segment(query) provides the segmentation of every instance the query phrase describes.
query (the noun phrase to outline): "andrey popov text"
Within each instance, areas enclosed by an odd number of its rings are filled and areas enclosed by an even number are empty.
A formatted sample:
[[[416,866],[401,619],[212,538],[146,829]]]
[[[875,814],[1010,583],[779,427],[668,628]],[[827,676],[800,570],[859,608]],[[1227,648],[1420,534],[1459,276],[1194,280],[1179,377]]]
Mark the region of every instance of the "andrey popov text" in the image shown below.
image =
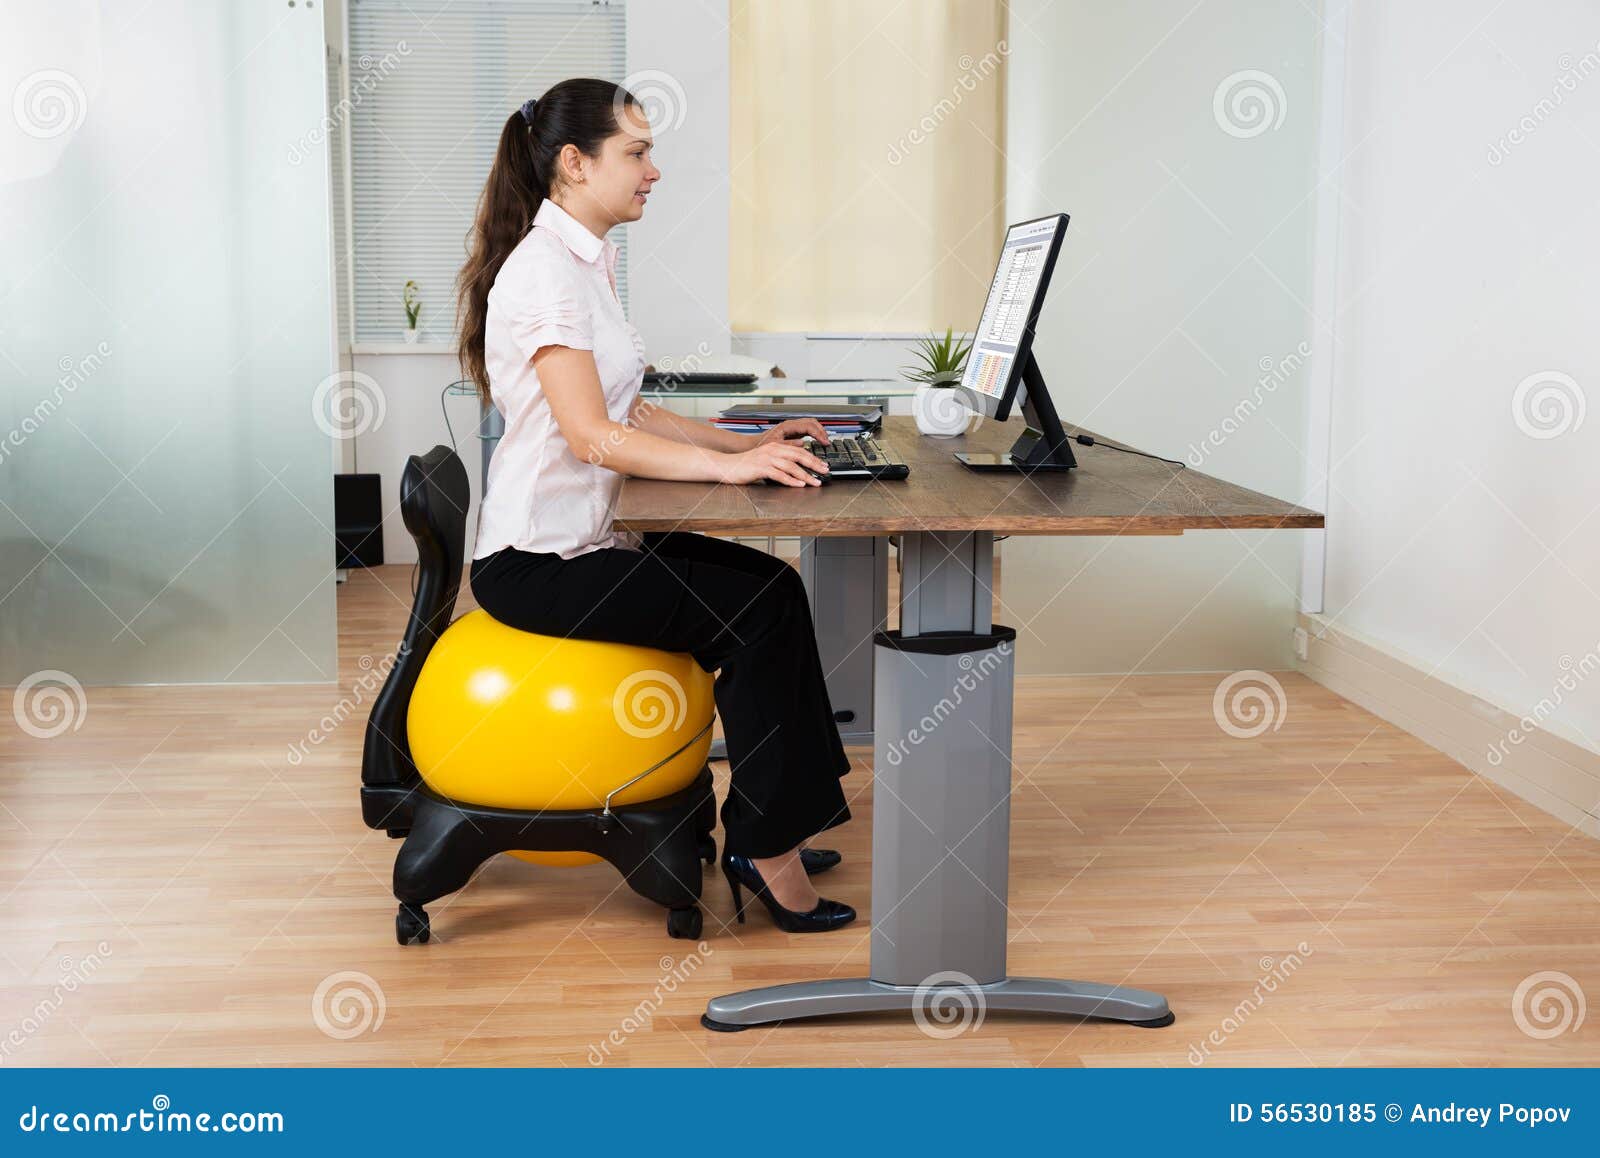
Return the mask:
[[[1279,1102],[1275,1103],[1229,1103],[1229,1122],[1237,1124],[1364,1124],[1382,1121],[1392,1124],[1463,1125],[1484,1128],[1492,1124],[1520,1125],[1526,1127],[1568,1123],[1571,1119],[1571,1106],[1527,1106],[1508,1103],[1478,1106],[1454,1104],[1430,1105],[1415,1103],[1408,1109],[1396,1103],[1389,1103],[1380,1109],[1376,1103]]]

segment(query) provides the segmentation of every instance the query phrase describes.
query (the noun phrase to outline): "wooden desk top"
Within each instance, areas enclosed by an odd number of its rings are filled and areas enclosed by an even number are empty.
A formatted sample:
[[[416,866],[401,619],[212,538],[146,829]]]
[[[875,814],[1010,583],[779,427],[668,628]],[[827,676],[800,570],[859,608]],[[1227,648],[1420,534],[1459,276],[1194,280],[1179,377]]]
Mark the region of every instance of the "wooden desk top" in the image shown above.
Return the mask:
[[[973,472],[951,457],[957,450],[1006,452],[1024,428],[1020,418],[1003,424],[985,419],[973,433],[957,438],[921,437],[910,417],[888,417],[880,436],[912,469],[904,481],[843,481],[802,489],[761,484],[748,486],[627,479],[614,518],[618,530],[823,536],[864,536],[912,531],[986,530],[1006,534],[1176,534],[1195,529],[1322,528],[1323,515],[1201,473],[1100,446],[1072,446],[1080,467],[1070,472],[1027,475]]]

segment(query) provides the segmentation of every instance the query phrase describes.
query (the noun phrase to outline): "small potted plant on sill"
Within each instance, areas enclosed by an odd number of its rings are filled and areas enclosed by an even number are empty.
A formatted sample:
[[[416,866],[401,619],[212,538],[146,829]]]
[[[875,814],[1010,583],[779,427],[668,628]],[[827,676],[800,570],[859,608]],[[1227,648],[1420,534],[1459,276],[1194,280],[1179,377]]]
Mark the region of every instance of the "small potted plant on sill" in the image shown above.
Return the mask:
[[[418,324],[421,306],[419,288],[415,280],[407,280],[403,290],[403,302],[407,320],[407,328],[404,334],[404,339],[407,344],[415,344],[418,340]]]
[[[916,424],[922,434],[939,437],[953,437],[966,433],[972,413],[955,387],[959,384],[972,343],[970,339],[956,339],[950,327],[943,337],[930,333],[917,340],[912,349],[917,363],[902,369],[908,379],[919,383],[913,402]]]

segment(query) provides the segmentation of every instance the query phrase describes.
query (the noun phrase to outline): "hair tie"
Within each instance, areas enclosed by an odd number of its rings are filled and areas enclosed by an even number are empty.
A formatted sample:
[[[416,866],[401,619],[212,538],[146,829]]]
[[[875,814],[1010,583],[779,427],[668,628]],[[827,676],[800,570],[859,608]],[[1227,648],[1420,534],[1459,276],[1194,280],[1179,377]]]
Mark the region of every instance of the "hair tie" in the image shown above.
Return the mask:
[[[520,111],[523,118],[528,127],[531,128],[533,124],[537,103],[537,98],[526,101],[521,107]]]

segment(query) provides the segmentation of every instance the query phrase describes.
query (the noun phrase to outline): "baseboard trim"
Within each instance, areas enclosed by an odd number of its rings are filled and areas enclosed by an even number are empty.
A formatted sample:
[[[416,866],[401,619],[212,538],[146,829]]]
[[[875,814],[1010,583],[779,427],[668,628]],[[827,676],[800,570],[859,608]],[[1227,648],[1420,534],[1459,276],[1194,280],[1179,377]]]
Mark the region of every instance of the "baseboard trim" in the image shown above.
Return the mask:
[[[1303,674],[1386,721],[1400,727],[1477,774],[1596,839],[1600,839],[1600,753],[1544,730],[1523,731],[1516,715],[1430,673],[1418,661],[1369,638],[1331,624],[1325,616],[1301,614],[1298,622],[1309,636],[1307,659],[1296,665]],[[1521,739],[1512,743],[1513,728]]]

